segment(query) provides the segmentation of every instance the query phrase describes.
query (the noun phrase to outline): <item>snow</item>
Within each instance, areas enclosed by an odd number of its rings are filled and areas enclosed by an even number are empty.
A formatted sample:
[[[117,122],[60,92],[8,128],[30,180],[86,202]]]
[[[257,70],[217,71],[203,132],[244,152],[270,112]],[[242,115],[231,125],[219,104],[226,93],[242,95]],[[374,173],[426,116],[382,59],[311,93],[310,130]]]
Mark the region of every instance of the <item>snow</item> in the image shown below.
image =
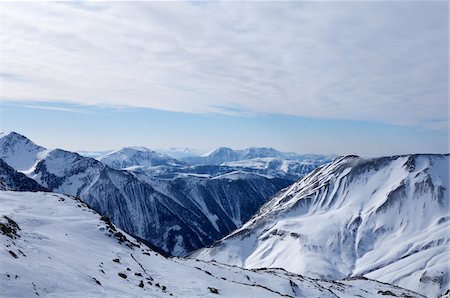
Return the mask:
[[[287,172],[296,167],[300,164],[304,166],[308,165],[323,164],[332,161],[331,156],[306,154],[305,155],[278,151],[270,147],[252,147],[240,150],[236,150],[226,147],[220,147],[212,151],[199,156],[185,157],[184,160],[190,164],[215,165],[225,165],[239,167],[257,168],[261,169],[273,167],[280,167],[280,170]]]
[[[105,151],[77,151],[77,153],[81,155],[81,156],[93,158],[97,158],[108,154],[112,152],[114,150],[109,150]]]
[[[333,279],[361,275],[402,286],[435,297],[445,292],[449,287],[450,220],[444,220],[450,217],[448,188],[449,155],[407,155],[394,157],[373,159],[368,158],[344,157],[317,170],[275,197],[263,206],[257,215],[242,227],[213,246],[196,252],[192,256],[207,260],[213,260],[247,268],[277,267],[308,276]]]
[[[163,154],[161,154],[144,147],[126,147],[111,152],[105,155],[97,157],[97,161],[98,160],[104,163],[113,168],[118,170],[128,168],[134,166],[150,167],[164,165],[179,166],[184,164],[184,163],[168,156]]]
[[[156,152],[161,153],[167,155],[176,159],[181,159],[185,157],[195,156],[199,156],[202,155],[202,151],[195,149],[184,147],[172,147],[170,148],[159,148],[155,150]]]
[[[56,297],[166,297],[172,296],[177,297],[277,297],[284,295],[307,297],[383,297],[383,291],[389,291],[398,296],[423,297],[407,290],[369,280],[360,279],[337,281],[326,281],[314,280],[280,270],[266,270],[250,271],[213,262],[208,263],[178,258],[168,259],[159,255],[121,230],[100,219],[100,216],[81,202],[71,197],[52,193],[7,192],[0,190],[0,223],[12,227],[16,224],[15,232],[8,234],[0,232],[0,287],[3,297],[29,297],[33,296]],[[219,294],[212,293],[216,288]]]
[[[36,162],[38,158],[39,153],[46,149],[35,144],[23,136],[13,132],[0,133],[0,158],[2,159],[9,165],[18,171],[26,170],[33,166]]]

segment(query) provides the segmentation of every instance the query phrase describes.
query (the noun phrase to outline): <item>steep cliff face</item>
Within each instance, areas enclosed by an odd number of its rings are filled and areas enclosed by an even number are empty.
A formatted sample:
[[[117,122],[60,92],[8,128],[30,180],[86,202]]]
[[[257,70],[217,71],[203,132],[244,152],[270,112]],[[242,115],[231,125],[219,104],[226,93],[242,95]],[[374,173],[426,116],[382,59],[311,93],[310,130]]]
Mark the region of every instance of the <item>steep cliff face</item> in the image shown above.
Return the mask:
[[[449,155],[406,155],[381,158],[363,158],[348,156],[336,159],[333,163],[317,169],[300,181],[274,197],[262,207],[258,214],[238,230],[209,248],[195,252],[192,257],[251,268],[266,267],[280,267],[292,272],[329,279],[362,275],[415,290],[431,297],[444,293],[449,286],[450,215],[449,206]]]

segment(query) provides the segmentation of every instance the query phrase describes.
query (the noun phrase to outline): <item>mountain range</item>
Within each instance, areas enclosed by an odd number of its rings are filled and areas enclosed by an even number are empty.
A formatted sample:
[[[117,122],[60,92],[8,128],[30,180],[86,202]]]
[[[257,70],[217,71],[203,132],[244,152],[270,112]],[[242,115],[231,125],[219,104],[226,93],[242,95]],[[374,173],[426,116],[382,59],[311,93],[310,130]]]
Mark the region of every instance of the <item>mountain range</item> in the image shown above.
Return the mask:
[[[245,222],[273,195],[281,189],[291,184],[298,175],[303,175],[318,165],[309,165],[293,176],[286,176],[285,171],[278,174],[274,171],[271,176],[240,168],[213,166],[189,166],[168,156],[159,154],[145,148],[128,148],[107,153],[94,159],[60,149],[47,149],[37,145],[22,135],[12,132],[0,135],[0,157],[13,168],[24,173],[44,187],[55,192],[77,196],[100,213],[110,217],[113,222],[129,233],[145,240],[165,254],[179,256],[210,244],[233,231]]]

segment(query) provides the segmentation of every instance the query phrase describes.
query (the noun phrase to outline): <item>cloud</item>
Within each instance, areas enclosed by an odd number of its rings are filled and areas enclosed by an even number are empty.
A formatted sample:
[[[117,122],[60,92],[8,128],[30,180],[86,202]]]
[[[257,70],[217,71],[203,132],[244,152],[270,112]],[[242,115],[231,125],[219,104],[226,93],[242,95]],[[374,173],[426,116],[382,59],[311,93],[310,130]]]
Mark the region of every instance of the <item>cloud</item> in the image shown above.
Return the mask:
[[[21,107],[32,109],[48,110],[75,113],[89,115],[94,114],[90,111],[84,110],[83,109],[71,108],[59,107],[55,106],[41,105],[21,105]]]
[[[9,75],[2,77],[2,96],[7,99],[73,103],[77,104],[143,107],[192,113],[243,114],[281,114],[330,119],[363,120],[392,124],[428,127],[448,127],[448,51],[448,4],[444,2],[251,2],[209,2],[205,3],[167,2],[47,3],[29,3],[3,2],[1,55],[4,59],[1,72]]]

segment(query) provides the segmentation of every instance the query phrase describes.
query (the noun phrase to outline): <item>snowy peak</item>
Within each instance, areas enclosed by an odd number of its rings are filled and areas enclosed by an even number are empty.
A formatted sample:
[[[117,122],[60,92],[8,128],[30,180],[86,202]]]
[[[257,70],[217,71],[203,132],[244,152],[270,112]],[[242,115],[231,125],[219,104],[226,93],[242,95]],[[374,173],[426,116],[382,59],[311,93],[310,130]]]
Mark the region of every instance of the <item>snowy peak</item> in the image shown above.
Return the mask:
[[[214,150],[203,155],[201,156],[205,157],[210,156],[208,157],[217,156],[235,155],[237,155],[237,153],[232,149],[227,147],[219,147]]]
[[[449,288],[448,253],[450,249],[449,173],[449,155],[418,154],[378,158],[363,158],[355,156],[340,157],[330,164],[318,168],[298,182],[269,200],[252,219],[235,232],[212,247],[198,251],[192,255],[205,260],[213,260],[247,268],[280,267],[292,272],[329,279],[342,278],[362,275],[411,289],[431,297],[437,297]]]
[[[240,154],[230,148],[224,147],[220,147],[205,156],[203,156],[203,164],[208,164],[212,165],[217,164],[221,164],[225,162],[231,161],[235,161],[240,159]]]
[[[268,157],[281,158],[285,158],[284,154],[270,147],[252,147],[245,149],[241,154],[241,159],[266,158]]]
[[[4,160],[8,164],[16,170],[21,171],[29,169],[36,161],[39,153],[46,149],[37,145],[27,138],[26,137],[15,132],[0,133],[0,158]]]
[[[158,153],[144,147],[127,147],[117,150],[103,156],[96,158],[100,161],[115,169],[123,169],[134,166],[151,167],[164,165],[173,166],[179,166],[184,165],[184,163],[168,156],[163,154]]]

